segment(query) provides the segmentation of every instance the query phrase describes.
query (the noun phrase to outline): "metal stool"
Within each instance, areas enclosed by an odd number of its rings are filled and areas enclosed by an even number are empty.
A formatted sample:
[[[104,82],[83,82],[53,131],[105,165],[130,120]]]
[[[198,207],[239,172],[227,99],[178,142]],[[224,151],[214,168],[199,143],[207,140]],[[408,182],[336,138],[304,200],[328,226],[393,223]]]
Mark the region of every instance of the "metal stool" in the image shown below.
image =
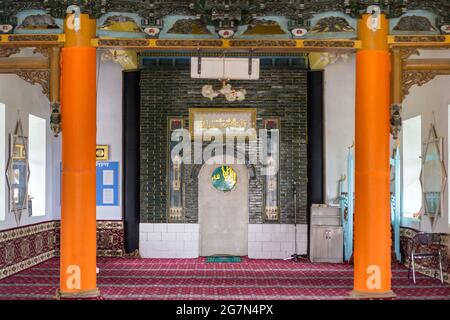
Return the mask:
[[[444,283],[443,276],[442,259],[441,248],[443,244],[441,242],[441,234],[434,234],[422,232],[418,232],[412,239],[412,245],[411,249],[409,266],[408,271],[408,280],[410,277],[410,273],[412,268],[413,280],[414,284],[416,284],[415,269],[415,259],[428,259],[432,258],[436,259],[439,264],[440,277],[441,283]],[[437,269],[437,264],[436,267],[434,277],[436,279]]]

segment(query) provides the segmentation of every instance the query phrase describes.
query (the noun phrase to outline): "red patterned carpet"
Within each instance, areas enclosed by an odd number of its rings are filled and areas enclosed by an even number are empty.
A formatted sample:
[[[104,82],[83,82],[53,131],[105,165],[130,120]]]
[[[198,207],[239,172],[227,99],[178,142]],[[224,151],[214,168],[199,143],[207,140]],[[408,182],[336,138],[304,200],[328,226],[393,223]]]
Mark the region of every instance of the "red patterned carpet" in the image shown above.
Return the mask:
[[[204,258],[194,259],[135,259],[99,258],[98,265],[100,269],[98,283],[103,299],[130,299],[134,300],[157,299],[195,300],[200,299],[257,300],[348,299],[348,295],[352,288],[353,271],[351,266],[338,264],[313,264],[305,262],[300,263],[278,260],[253,260],[245,259],[240,263],[206,263]],[[59,282],[59,259],[53,259],[0,281],[0,299],[53,299]],[[448,284],[441,285],[439,281],[422,275],[417,275],[417,286],[407,279],[407,269],[396,265],[393,269],[393,289],[397,295],[397,299],[440,300],[450,300],[450,288]]]

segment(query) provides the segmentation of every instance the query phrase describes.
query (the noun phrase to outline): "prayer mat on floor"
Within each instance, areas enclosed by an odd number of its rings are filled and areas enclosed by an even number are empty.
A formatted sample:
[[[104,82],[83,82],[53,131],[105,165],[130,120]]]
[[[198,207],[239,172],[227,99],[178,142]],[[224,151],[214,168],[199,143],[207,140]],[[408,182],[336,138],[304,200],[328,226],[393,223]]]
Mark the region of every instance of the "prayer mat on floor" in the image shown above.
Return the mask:
[[[242,261],[241,257],[231,256],[214,256],[210,257],[207,257],[206,262],[215,263],[237,263]]]

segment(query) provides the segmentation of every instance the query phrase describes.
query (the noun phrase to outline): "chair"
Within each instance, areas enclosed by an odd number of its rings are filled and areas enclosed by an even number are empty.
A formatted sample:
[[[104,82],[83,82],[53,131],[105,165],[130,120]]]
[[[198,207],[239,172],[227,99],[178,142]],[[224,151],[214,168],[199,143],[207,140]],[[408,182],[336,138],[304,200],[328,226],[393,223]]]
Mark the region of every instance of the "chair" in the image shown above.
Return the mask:
[[[443,246],[441,239],[441,234],[432,233],[418,232],[412,239],[412,243],[410,255],[410,259],[408,271],[408,280],[410,277],[410,273],[412,268],[413,281],[416,285],[415,268],[415,261],[419,259],[435,259],[436,263],[435,268],[434,278],[436,278],[437,272],[437,264],[439,263],[440,278],[442,285],[444,282],[443,277],[442,258],[441,249]]]

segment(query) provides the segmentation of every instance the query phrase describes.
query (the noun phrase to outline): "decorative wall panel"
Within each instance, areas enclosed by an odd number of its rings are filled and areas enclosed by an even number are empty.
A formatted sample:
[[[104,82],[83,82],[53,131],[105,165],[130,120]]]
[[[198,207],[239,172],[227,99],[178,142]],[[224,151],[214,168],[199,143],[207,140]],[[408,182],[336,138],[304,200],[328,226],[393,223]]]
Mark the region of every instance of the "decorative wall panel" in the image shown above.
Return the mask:
[[[294,223],[293,181],[297,181],[298,191],[297,203],[298,223],[307,223],[307,112],[306,108],[307,74],[303,68],[295,65],[289,65],[289,59],[279,59],[276,66],[262,65],[260,72],[260,81],[239,80],[230,82],[234,87],[247,89],[247,97],[245,101],[231,104],[224,99],[218,99],[212,102],[201,95],[202,85],[211,84],[216,80],[191,79],[190,64],[180,65],[178,60],[168,66],[149,66],[142,70],[141,87],[141,191],[140,195],[141,223],[168,223],[167,199],[169,195],[167,173],[168,145],[168,119],[172,117],[188,118],[190,108],[257,108],[257,129],[263,129],[263,118],[280,118],[280,139],[279,210],[279,222],[285,224]],[[198,223],[198,182],[197,175],[193,174],[195,165],[186,165],[182,178],[184,182],[185,223]],[[261,163],[254,166],[257,173],[255,178],[249,180],[249,211],[250,223],[264,223],[264,177],[260,175]],[[189,122],[184,127],[189,128]]]
[[[278,139],[274,136],[279,136],[279,119],[264,119],[263,124],[264,128],[267,130],[266,153],[268,155],[265,167],[267,171],[264,177],[264,208],[265,214],[264,218],[266,221],[275,222],[279,221],[279,170],[279,150]]]
[[[177,130],[183,129],[183,118],[171,118],[169,121],[169,134],[168,138],[169,144],[168,163],[169,167],[169,187],[168,185],[169,191],[168,203],[169,211],[169,222],[179,222],[184,220],[183,199],[183,186],[182,173],[183,169],[182,160],[182,154],[175,156],[172,160],[171,154],[174,147],[182,140],[182,136],[179,136],[178,140],[172,141],[172,134]]]
[[[56,253],[59,248],[59,241],[60,223],[56,221],[52,221],[8,230],[0,232],[0,279],[21,271],[42,262],[55,256]]]
[[[97,221],[97,257],[122,257],[124,250],[124,227],[122,221]]]
[[[50,221],[42,223],[1,231],[0,232],[0,279],[4,278],[59,255],[60,237],[60,221]],[[102,257],[119,257],[123,256],[123,244],[124,240],[123,225],[123,221],[97,221],[97,256]]]

